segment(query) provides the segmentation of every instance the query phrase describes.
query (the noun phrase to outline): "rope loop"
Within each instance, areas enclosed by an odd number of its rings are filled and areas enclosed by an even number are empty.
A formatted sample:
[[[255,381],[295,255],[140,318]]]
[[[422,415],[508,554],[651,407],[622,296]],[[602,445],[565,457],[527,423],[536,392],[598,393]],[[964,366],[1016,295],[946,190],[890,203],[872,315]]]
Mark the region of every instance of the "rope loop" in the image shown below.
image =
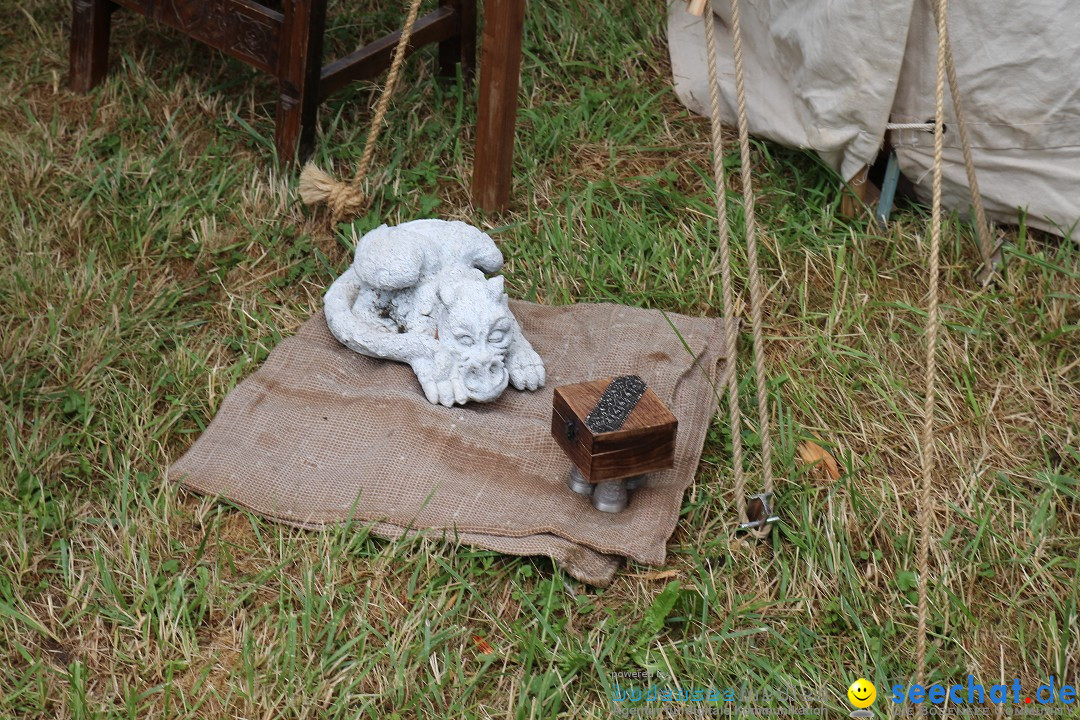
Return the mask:
[[[739,403],[737,368],[737,328],[731,265],[730,232],[724,192],[726,185],[723,164],[723,145],[718,76],[716,65],[716,41],[711,1],[707,12],[703,12],[705,29],[710,91],[710,112],[716,211],[718,222],[718,244],[724,317],[726,322],[726,343],[731,370],[728,374],[727,389],[736,507],[740,525],[758,539],[766,539],[771,532],[770,513],[760,498],[753,506],[761,509],[761,517],[749,518],[743,464],[741,437],[742,419]],[[735,63],[741,187],[745,221],[746,250],[749,268],[751,329],[753,340],[753,353],[764,493],[754,497],[772,496],[771,440],[763,344],[762,311],[764,290],[758,265],[757,236],[744,77],[739,0],[731,0]]]

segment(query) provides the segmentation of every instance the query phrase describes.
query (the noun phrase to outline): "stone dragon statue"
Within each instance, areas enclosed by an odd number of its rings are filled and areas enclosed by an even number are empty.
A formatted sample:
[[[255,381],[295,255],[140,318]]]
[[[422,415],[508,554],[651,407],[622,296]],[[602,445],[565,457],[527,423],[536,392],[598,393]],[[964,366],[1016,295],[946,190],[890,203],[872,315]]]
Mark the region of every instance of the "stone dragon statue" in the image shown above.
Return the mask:
[[[364,235],[358,242],[353,263],[331,286],[324,296],[324,309],[330,331],[343,345],[363,355],[409,363],[428,401],[450,407],[456,403],[489,402],[499,397],[509,383],[519,390],[536,390],[545,384],[544,364],[527,340],[509,309],[502,276],[486,277],[502,268],[504,258],[492,239],[480,230],[460,221],[418,220],[391,227],[383,225]]]

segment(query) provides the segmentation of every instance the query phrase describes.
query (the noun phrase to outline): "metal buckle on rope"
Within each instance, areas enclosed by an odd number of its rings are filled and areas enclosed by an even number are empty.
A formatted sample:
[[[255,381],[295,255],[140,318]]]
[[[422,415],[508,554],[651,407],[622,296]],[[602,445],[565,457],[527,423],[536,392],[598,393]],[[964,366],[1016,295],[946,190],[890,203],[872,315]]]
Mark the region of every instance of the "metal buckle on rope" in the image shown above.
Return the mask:
[[[756,529],[779,522],[780,518],[773,514],[772,503],[773,492],[763,492],[749,497],[747,507],[747,517],[752,519],[740,525],[740,529]]]

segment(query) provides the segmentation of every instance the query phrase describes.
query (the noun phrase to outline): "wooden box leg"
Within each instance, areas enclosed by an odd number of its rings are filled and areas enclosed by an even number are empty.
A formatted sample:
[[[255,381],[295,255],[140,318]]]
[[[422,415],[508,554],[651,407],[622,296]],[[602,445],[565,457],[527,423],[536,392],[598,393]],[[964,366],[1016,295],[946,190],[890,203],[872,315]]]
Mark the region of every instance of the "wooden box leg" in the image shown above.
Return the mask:
[[[441,76],[452,78],[456,76],[456,66],[460,63],[463,79],[467,82],[471,80],[475,67],[476,37],[477,28],[476,15],[476,0],[443,0],[440,6],[453,9],[458,15],[459,21],[457,35],[439,43],[439,72]]]
[[[473,174],[472,191],[474,203],[488,212],[503,212],[509,205],[512,172],[514,140],[525,7],[525,0],[492,0],[485,6],[485,24],[483,32],[476,145]]]
[[[276,113],[275,140],[279,161],[286,164],[298,160],[302,163],[313,151],[319,98],[319,85],[322,66],[322,45],[326,13],[326,0],[284,0],[282,4],[284,17],[278,67],[279,94]]]
[[[76,92],[85,93],[98,84],[104,77],[107,71],[112,4],[109,0],[73,0],[73,18],[70,42],[70,69],[69,80],[71,88]]]

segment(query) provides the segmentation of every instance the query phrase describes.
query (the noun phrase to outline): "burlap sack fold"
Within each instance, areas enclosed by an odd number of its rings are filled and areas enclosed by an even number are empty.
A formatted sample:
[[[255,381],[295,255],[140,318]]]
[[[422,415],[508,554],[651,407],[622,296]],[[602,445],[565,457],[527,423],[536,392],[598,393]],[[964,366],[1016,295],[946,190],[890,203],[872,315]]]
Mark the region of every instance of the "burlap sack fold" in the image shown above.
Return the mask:
[[[675,528],[684,490],[692,482],[722,381],[720,367],[725,356],[723,322],[608,304],[552,307],[512,301],[511,308],[547,368],[547,387],[532,393],[508,389],[496,402],[446,408],[427,403],[409,366],[365,357],[346,349],[329,332],[321,312],[305,323],[296,335],[280,342],[262,367],[228,393],[211,425],[169,470],[169,477],[200,493],[224,496],[265,516],[296,525],[317,527],[351,518],[371,524],[372,533],[389,538],[420,531],[508,554],[550,556],[575,578],[601,586],[610,582],[623,556],[645,564],[663,564],[666,542]],[[679,418],[675,468],[652,475],[647,486],[635,491],[625,512],[602,514],[564,485],[569,461],[550,435],[553,387],[628,372],[640,375]]]

